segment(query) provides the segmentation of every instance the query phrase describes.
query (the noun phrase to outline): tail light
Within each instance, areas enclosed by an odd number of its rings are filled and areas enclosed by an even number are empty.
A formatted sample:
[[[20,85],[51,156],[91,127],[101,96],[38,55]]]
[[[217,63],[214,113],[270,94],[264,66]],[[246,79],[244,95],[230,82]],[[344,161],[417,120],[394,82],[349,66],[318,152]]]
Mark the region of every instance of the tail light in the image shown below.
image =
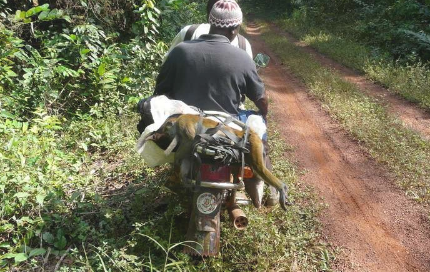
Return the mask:
[[[231,171],[230,167],[225,165],[209,164],[202,164],[200,168],[201,180],[204,181],[228,182],[230,182],[230,177]]]

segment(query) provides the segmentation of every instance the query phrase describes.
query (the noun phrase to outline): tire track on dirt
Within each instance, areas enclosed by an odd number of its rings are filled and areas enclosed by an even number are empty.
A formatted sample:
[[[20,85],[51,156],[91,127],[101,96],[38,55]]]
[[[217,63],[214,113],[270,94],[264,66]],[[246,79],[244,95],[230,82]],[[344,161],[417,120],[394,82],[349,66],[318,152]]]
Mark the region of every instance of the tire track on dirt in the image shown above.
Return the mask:
[[[278,34],[286,37],[294,44],[302,48],[305,52],[310,54],[322,65],[334,70],[345,80],[356,85],[361,91],[372,97],[377,99],[380,103],[386,106],[390,114],[400,119],[408,128],[412,129],[420,134],[429,141],[430,139],[430,113],[420,108],[415,104],[406,100],[391,92],[382,86],[374,83],[358,72],[341,64],[319,52],[315,49],[305,44],[297,39],[291,34],[279,28],[279,27],[272,23],[271,28]]]
[[[323,232],[329,242],[344,249],[345,254],[342,261],[337,264],[337,269],[344,271],[430,271],[430,232],[424,209],[406,198],[403,192],[396,188],[391,177],[372,160],[363,151],[337,124],[333,122],[316,101],[308,95],[303,84],[282,67],[276,57],[260,38],[257,25],[249,24],[247,31],[255,52],[263,52],[271,56],[271,63],[262,73],[268,94],[271,100],[271,111],[278,124],[277,126],[286,142],[295,148],[294,154],[300,166],[308,170],[303,177],[304,182],[313,186],[328,205],[321,218],[324,227]]]

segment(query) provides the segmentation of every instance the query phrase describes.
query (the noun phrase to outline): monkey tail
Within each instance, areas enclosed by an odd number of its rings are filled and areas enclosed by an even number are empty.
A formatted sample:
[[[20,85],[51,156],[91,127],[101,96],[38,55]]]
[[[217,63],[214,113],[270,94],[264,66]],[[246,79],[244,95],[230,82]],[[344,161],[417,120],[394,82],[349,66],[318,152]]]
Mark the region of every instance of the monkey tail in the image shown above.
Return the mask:
[[[288,198],[288,186],[273,175],[266,166],[263,154],[263,145],[259,137],[255,133],[251,133],[250,138],[250,142],[251,154],[248,154],[249,158],[251,162],[252,168],[264,181],[278,190],[280,194],[280,199],[279,197],[281,207],[286,210],[289,203]]]

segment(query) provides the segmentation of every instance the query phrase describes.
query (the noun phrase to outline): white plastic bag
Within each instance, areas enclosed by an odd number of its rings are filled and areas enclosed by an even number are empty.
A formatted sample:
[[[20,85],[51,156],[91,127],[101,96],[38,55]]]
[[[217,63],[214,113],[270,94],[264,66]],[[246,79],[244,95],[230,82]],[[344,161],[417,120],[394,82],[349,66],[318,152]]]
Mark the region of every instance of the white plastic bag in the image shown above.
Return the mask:
[[[155,131],[155,123],[146,128],[139,138],[136,145],[137,152],[141,155],[145,162],[149,167],[153,167],[161,165],[168,163],[173,163],[174,159],[174,154],[173,152],[167,156],[165,155],[164,150],[159,147],[156,143],[150,140],[144,142],[145,137],[151,132]]]

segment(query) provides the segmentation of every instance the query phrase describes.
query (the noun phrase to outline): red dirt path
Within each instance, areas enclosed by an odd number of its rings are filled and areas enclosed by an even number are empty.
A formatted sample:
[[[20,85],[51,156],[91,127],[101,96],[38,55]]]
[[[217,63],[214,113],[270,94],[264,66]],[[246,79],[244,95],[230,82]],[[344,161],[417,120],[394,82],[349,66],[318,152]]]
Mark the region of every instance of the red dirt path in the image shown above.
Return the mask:
[[[312,186],[328,205],[321,218],[323,225],[323,234],[331,244],[343,248],[345,253],[335,268],[342,271],[430,271],[430,234],[429,223],[424,209],[404,196],[404,192],[396,188],[392,177],[372,160],[321,108],[320,104],[308,95],[306,88],[282,66],[275,55],[259,36],[258,26],[250,23],[247,32],[254,51],[268,54],[271,58],[271,64],[261,73],[271,102],[272,122],[277,122],[277,126],[286,142],[295,148],[293,154],[299,166],[305,169],[306,173],[302,178],[304,182]]]

